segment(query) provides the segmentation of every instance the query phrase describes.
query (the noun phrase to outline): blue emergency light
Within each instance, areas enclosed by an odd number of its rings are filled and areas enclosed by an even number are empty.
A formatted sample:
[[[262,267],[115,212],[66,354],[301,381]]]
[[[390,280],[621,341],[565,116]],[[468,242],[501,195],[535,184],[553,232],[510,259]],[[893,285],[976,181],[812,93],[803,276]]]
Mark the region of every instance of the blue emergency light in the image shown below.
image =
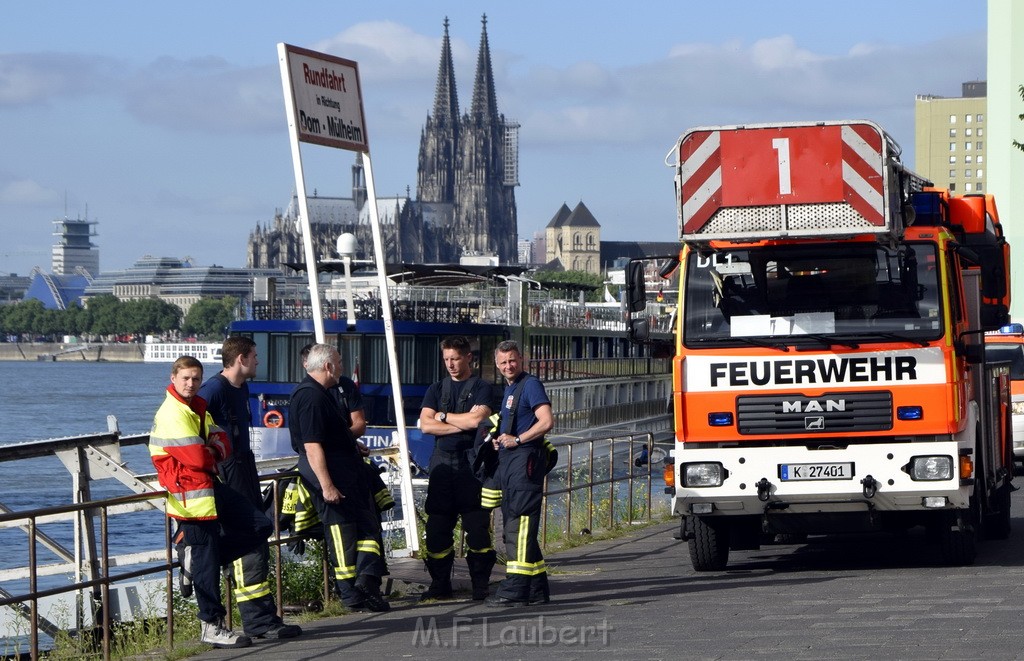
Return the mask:
[[[733,414],[730,412],[713,412],[708,414],[708,422],[709,426],[731,426],[733,423]]]

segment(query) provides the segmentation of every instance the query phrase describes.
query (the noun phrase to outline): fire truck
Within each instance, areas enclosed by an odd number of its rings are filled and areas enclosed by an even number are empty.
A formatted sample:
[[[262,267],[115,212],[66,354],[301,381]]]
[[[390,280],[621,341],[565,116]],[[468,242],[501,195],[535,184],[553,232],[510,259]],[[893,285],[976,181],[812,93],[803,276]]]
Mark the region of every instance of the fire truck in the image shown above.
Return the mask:
[[[680,252],[662,260],[633,260],[627,267],[628,332],[633,341],[651,343],[658,308],[646,296],[654,270],[679,281],[673,353],[674,464],[666,480],[695,571],[725,569],[730,550],[756,549],[781,535],[796,540],[808,535],[903,530],[922,525],[948,564],[972,564],[979,539],[1008,537],[1013,470],[1009,365],[986,358],[985,333],[1009,322],[1009,252],[992,195],[952,195],[903,166],[898,144],[875,123],[859,120],[693,128],[681,136],[666,161],[675,170]]]

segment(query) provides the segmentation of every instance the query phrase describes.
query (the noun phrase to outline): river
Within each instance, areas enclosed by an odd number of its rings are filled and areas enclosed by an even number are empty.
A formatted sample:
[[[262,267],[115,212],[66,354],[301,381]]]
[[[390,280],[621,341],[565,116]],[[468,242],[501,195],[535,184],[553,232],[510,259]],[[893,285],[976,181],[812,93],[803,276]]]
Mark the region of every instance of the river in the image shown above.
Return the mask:
[[[5,362],[0,362],[0,410],[4,422],[0,426],[0,445],[37,440],[102,433],[107,431],[107,415],[116,415],[122,435],[148,433],[154,413],[163,400],[170,373],[170,364],[69,361],[47,362]],[[70,474],[55,457],[0,462],[0,504],[14,511],[71,503],[73,492]],[[150,512],[124,515],[111,528],[112,552],[134,551],[160,543],[163,517]],[[0,569],[23,564],[27,553],[26,536],[19,531],[5,530],[0,533],[0,542],[5,550],[4,558],[0,558]],[[153,469],[146,446],[126,447],[121,457],[129,470],[138,473],[152,473]],[[125,495],[131,492],[112,478],[92,482],[92,499]],[[67,545],[72,541],[71,524],[49,524],[44,530]],[[54,558],[43,552],[42,562],[52,562]],[[209,364],[206,369],[211,376],[217,367]]]
[[[70,361],[52,362],[0,362],[0,409],[4,422],[0,426],[0,444],[104,432],[107,428],[106,415],[116,415],[123,435],[149,432],[153,415],[163,400],[165,387],[169,384],[170,364]],[[205,370],[211,375],[217,370],[216,365],[206,365]]]

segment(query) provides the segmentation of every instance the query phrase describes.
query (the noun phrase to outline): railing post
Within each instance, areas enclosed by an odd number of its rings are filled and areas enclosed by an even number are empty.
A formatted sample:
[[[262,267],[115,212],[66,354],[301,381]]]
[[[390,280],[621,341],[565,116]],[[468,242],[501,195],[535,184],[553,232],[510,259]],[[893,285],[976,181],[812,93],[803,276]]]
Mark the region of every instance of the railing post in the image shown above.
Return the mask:
[[[108,511],[106,505],[100,509],[100,516],[101,570],[102,582],[100,590],[101,600],[102,628],[102,640],[103,658],[107,661],[111,658],[111,626],[109,572],[108,518]]]
[[[28,549],[29,557],[29,590],[32,595],[30,610],[30,648],[31,658],[35,661],[39,658],[38,619],[37,575],[36,570],[37,566],[36,545],[37,522],[34,516],[30,518],[29,531]]]
[[[574,484],[573,475],[573,445],[569,443],[568,448],[567,464],[566,483],[567,487],[566,500],[566,531],[567,537],[572,535],[571,521],[572,517],[573,491]]]
[[[614,527],[614,513],[615,491],[614,461],[615,447],[615,438],[611,437],[609,447],[609,459],[608,463],[609,467],[609,519],[608,524],[610,530]]]
[[[592,532],[594,527],[593,523],[594,507],[594,442],[592,438],[589,442],[589,456],[588,467],[589,475],[588,479],[589,483],[588,520],[588,527]]]
[[[173,588],[173,564],[171,550],[171,521],[165,512],[164,517],[165,545],[167,569],[165,577],[167,633],[167,646],[168,650],[173,650],[174,634]],[[166,501],[164,507],[166,510]]]

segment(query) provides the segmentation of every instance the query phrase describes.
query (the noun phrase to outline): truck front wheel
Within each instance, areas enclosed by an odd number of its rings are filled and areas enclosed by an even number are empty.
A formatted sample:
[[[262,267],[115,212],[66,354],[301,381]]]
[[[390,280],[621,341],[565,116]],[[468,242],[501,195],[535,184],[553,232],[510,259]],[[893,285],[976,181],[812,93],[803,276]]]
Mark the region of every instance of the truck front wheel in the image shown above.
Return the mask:
[[[947,518],[941,523],[939,539],[942,557],[945,563],[954,566],[964,566],[973,564],[975,560],[977,551],[977,535],[978,516],[976,498],[971,497],[971,507]]]
[[[692,517],[692,535],[688,541],[688,545],[691,562],[694,570],[699,572],[723,570],[727,566],[729,550],[729,529],[727,525],[720,523],[712,524],[702,517]]]

